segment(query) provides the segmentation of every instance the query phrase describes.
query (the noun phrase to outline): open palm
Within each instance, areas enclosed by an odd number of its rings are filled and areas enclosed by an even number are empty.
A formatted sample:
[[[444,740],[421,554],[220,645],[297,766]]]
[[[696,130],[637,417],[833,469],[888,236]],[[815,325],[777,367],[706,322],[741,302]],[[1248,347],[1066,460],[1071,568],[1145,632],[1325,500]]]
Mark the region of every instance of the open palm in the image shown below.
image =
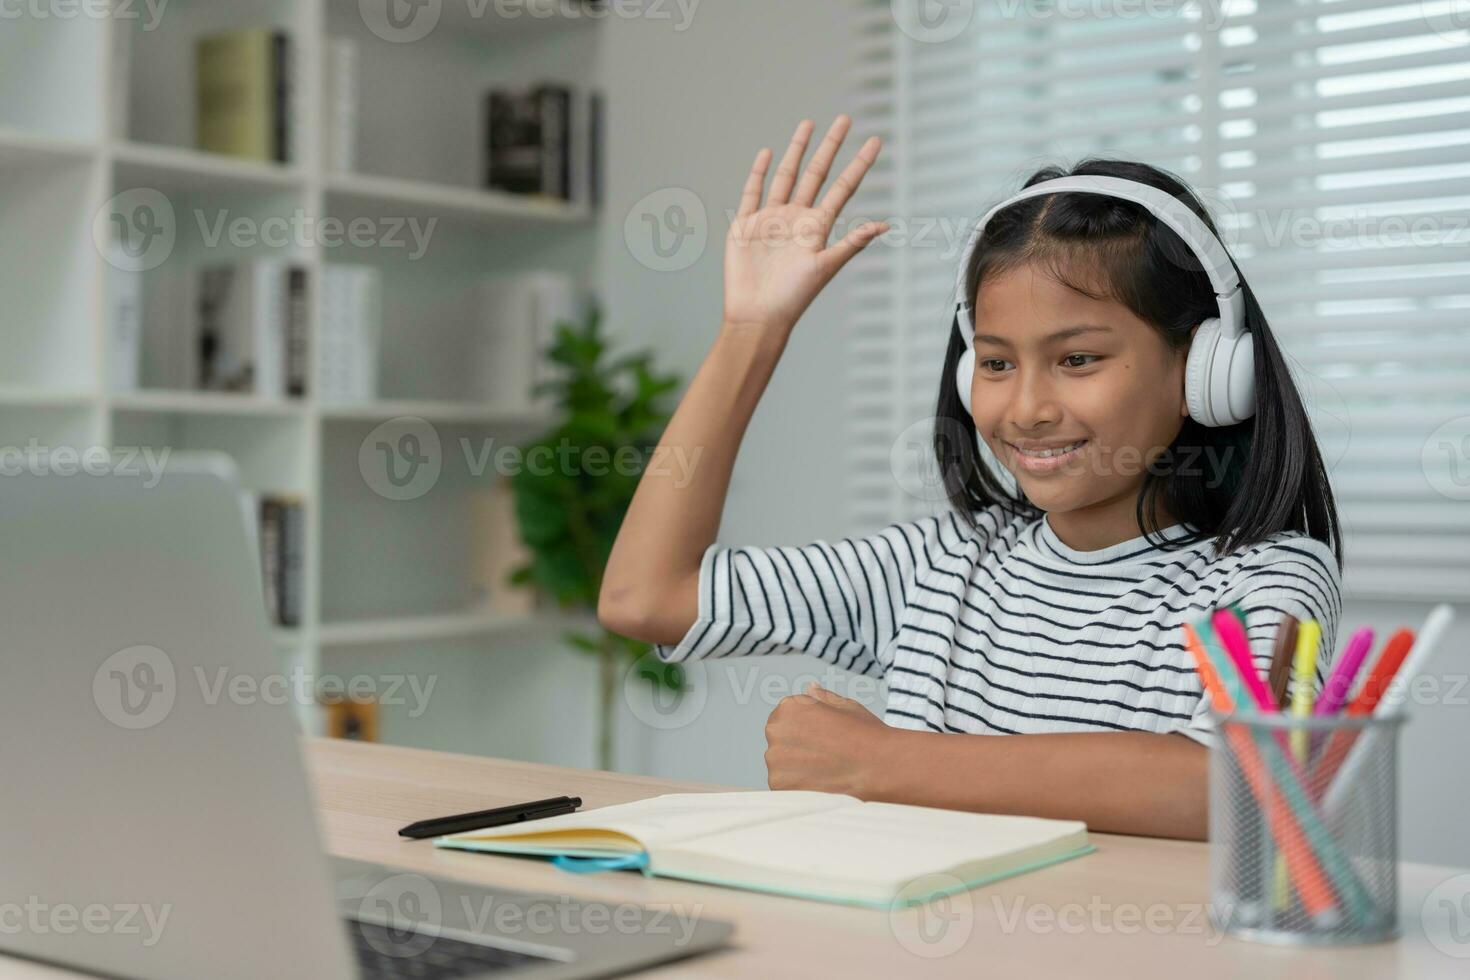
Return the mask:
[[[839,241],[829,246],[827,241],[842,210],[877,157],[882,143],[877,137],[870,138],[845,170],[835,179],[820,203],[816,198],[850,126],[850,117],[839,115],[797,183],[796,178],[813,129],[811,120],[802,120],[774,176],[764,204],[760,199],[772,154],[764,147],[757,155],[726,241],[724,322],[788,330],[843,265],[889,227],[886,222],[867,222],[853,229]]]

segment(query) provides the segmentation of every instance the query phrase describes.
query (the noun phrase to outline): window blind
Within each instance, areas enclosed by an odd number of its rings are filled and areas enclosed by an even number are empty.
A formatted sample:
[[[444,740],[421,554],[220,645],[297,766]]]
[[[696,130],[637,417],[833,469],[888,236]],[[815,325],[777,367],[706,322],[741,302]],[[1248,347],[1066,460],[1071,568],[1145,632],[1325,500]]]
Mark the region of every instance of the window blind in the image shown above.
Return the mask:
[[[1360,598],[1415,599],[1465,598],[1470,592],[1470,12],[1460,0],[1253,0],[1169,3],[1089,0],[854,0],[851,83],[856,132],[884,136],[885,151],[851,205],[854,218],[889,217],[894,230],[853,261],[845,292],[851,518],[858,528],[942,511],[947,504],[931,456],[932,416],[949,329],[953,281],[967,233],[985,209],[1016,190],[1034,168],[1097,154],[1141,160],[1177,172],[1197,190],[1261,302],[1310,411],[1344,521],[1345,592]]]

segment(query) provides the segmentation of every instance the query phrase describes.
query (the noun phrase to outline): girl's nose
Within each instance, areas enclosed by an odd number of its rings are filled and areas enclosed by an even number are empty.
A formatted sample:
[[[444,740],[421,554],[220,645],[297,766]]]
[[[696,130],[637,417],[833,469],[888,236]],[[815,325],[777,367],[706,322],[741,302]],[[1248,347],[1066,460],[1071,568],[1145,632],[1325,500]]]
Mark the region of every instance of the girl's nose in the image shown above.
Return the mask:
[[[1057,401],[1055,387],[1044,370],[1032,370],[1017,368],[1017,378],[1009,411],[1011,424],[1018,430],[1028,430],[1059,421],[1061,416],[1060,406]]]

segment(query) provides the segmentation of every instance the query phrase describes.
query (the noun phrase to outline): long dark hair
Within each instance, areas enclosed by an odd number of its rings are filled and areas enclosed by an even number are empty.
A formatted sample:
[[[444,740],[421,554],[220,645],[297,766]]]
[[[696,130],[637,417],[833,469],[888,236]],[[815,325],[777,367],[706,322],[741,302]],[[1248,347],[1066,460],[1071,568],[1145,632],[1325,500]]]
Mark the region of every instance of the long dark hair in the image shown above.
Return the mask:
[[[1340,524],[1327,472],[1306,412],[1258,300],[1241,275],[1246,327],[1254,336],[1255,408],[1253,416],[1235,425],[1208,428],[1187,417],[1160,465],[1149,465],[1137,500],[1136,517],[1148,535],[1157,527],[1160,503],[1191,533],[1161,547],[1179,547],[1211,537],[1222,555],[1261,541],[1281,530],[1301,532],[1330,546],[1341,569]],[[1060,283],[1099,300],[1098,287],[1156,329],[1174,352],[1187,351],[1194,326],[1219,314],[1213,291],[1199,260],[1181,238],[1141,205],[1108,196],[1064,192],[1025,199],[998,212],[986,227],[967,271],[970,298],[988,277],[1034,262]],[[960,401],[953,382],[956,365],[966,346],[952,324],[937,405],[934,450],[950,504],[971,527],[977,526],[975,512],[998,503],[1007,513],[1039,519],[1043,512],[1019,491],[1013,495],[977,450],[975,423]],[[1184,181],[1167,171],[1139,162],[1088,157],[1068,171],[1054,165],[1034,172],[1023,186],[1069,175],[1111,176],[1145,183],[1179,198],[1215,232],[1213,218]],[[1214,479],[1199,465],[1181,467],[1171,462],[1202,457],[1225,463]]]

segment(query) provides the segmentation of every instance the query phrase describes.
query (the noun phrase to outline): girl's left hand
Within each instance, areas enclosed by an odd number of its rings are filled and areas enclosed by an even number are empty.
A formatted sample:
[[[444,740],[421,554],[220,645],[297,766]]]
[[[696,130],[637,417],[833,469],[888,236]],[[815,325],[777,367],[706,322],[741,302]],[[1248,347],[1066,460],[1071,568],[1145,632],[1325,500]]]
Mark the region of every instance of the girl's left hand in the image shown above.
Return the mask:
[[[864,797],[876,784],[881,755],[874,749],[893,730],[860,703],[824,689],[814,681],[805,692],[783,698],[772,712],[765,726],[768,748],[765,754],[769,788],[825,791]]]

